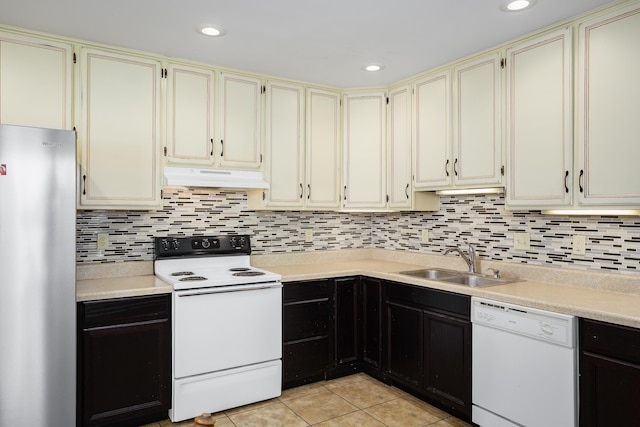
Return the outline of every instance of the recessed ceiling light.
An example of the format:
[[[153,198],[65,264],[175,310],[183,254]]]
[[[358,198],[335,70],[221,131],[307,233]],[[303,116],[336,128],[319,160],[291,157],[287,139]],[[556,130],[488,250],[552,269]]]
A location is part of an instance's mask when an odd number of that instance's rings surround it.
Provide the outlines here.
[[[506,5],[506,10],[509,11],[519,11],[528,8],[532,6],[534,2],[531,0],[512,0],[514,1],[509,1]]]
[[[198,32],[204,35],[214,37],[220,36],[224,35],[225,32],[223,28],[219,26],[209,25],[204,25],[199,27],[198,28]]]
[[[364,65],[362,68],[363,70],[373,72],[382,70],[384,67],[383,65],[377,64],[370,64],[368,65]]]

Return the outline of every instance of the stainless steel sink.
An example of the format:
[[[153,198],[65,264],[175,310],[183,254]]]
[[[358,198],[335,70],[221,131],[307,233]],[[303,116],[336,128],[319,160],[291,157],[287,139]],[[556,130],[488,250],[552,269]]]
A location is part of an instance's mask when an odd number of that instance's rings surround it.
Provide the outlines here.
[[[501,285],[515,282],[517,280],[497,278],[480,274],[469,273],[452,270],[433,268],[428,269],[414,270],[400,272],[399,274],[442,282],[464,285],[474,287],[483,287]]]
[[[459,276],[450,277],[439,279],[439,281],[458,284],[465,285],[473,287],[481,287],[501,285],[511,283],[514,281],[497,278],[483,276],[477,275],[463,275]]]
[[[462,273],[454,270],[440,269],[432,268],[434,269],[426,269],[407,271],[398,273],[414,277],[430,279],[434,280],[438,280],[449,277],[458,276]]]

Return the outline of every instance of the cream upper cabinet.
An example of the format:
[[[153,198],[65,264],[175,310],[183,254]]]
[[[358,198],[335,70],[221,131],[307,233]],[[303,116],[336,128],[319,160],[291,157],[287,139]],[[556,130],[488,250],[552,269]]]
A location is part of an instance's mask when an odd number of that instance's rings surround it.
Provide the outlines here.
[[[602,15],[579,26],[578,83],[577,152],[577,165],[578,205],[616,205],[637,207],[640,203],[640,76],[640,8],[637,4],[633,7]]]
[[[497,52],[457,65],[454,69],[453,86],[453,162],[452,169],[453,181],[456,187],[496,186],[502,184],[502,139],[501,116],[501,54]]]
[[[510,47],[507,51],[507,169],[506,201],[509,208],[529,208],[555,206],[565,206],[571,203],[572,163],[572,46],[571,27],[555,31]]]
[[[213,71],[207,69],[178,64],[169,64],[166,70],[166,158],[167,164],[176,165],[214,165],[214,115],[215,75]]]
[[[451,79],[449,69],[425,77],[416,81],[414,87],[414,110],[415,119],[414,123],[415,189],[436,189],[450,186],[452,182],[451,171],[451,112],[450,108]]]
[[[386,208],[386,125],[385,114],[386,98],[385,93],[379,93],[366,93],[348,94],[344,96],[344,140],[344,195],[343,207],[348,209],[371,208]]]
[[[226,73],[221,73],[219,79],[218,105],[219,118],[218,122],[219,130],[218,146],[217,150],[220,159],[219,164],[222,168],[235,169],[260,169],[262,160],[261,144],[262,90],[262,81],[256,78]]]
[[[77,106],[81,109],[77,114],[81,119],[79,133],[80,145],[79,208],[130,209],[148,209],[161,206],[160,187],[159,158],[161,66],[159,62],[148,58],[114,53],[95,49],[83,48],[80,54],[80,85]]]
[[[32,37],[26,37],[10,33],[0,32],[0,123],[63,129],[72,129],[72,83],[73,51],[71,45]]]
[[[312,88],[307,88],[306,96],[306,185],[304,199],[307,207],[317,209],[336,209],[340,207],[341,164],[340,123],[340,94],[336,92]]]
[[[270,185],[270,189],[265,191],[266,196],[265,205],[275,207],[302,207],[304,203],[304,197],[306,184],[304,177],[304,90],[302,86],[279,82],[268,81],[266,85],[266,103],[265,176]]]
[[[412,196],[413,190],[411,185],[412,181],[411,132],[411,110],[412,100],[410,84],[389,89],[388,100],[387,122],[388,136],[388,154],[387,158],[388,166],[388,208],[410,209],[412,205]]]

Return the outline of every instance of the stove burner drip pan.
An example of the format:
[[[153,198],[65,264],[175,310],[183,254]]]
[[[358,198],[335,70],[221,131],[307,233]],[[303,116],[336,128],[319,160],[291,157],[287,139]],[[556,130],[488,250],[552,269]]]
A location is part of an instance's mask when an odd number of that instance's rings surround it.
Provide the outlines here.
[[[179,281],[183,282],[198,281],[203,281],[207,280],[207,278],[202,276],[187,276],[179,279]]]
[[[265,274],[264,272],[258,271],[254,271],[248,270],[250,271],[242,271],[231,274],[234,276],[245,277],[256,276],[260,276]]]

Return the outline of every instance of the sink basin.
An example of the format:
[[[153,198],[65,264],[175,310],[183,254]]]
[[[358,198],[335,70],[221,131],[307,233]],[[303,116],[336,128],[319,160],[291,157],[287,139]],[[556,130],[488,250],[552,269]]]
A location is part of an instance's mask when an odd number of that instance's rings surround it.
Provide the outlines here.
[[[458,271],[443,269],[427,269],[415,270],[400,272],[399,274],[407,275],[414,277],[430,279],[434,280],[438,280],[454,276],[458,276],[463,273]]]
[[[459,284],[474,287],[481,287],[501,285],[510,283],[514,282],[512,280],[508,280],[490,277],[481,276],[477,275],[464,275],[460,276],[455,276],[438,279],[443,282]]]
[[[501,285],[515,282],[516,280],[503,279],[477,274],[462,272],[453,270],[433,268],[426,269],[406,271],[398,273],[409,276],[437,281],[474,287],[483,287]]]

